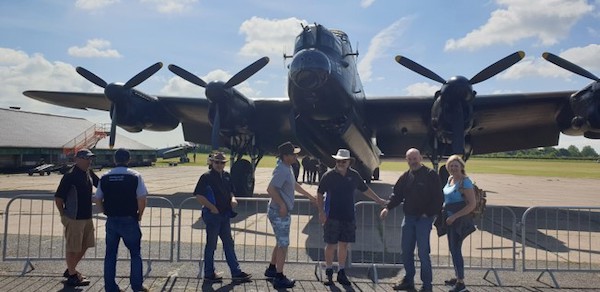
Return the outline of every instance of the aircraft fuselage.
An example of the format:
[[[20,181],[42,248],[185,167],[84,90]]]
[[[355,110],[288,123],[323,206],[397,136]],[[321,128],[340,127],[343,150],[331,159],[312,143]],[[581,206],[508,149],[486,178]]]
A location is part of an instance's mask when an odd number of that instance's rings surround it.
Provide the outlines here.
[[[329,30],[320,25],[305,26],[302,33],[297,37],[293,60],[289,67],[288,86],[288,92],[294,111],[292,124],[297,138],[305,150],[318,158],[328,166],[332,168],[335,162],[331,156],[340,148],[349,149],[357,160],[355,167],[365,179],[370,180],[373,170],[379,166],[379,153],[371,138],[372,134],[366,127],[362,112],[362,108],[365,97],[357,71],[355,55],[352,51],[350,43],[345,33],[337,30]]]

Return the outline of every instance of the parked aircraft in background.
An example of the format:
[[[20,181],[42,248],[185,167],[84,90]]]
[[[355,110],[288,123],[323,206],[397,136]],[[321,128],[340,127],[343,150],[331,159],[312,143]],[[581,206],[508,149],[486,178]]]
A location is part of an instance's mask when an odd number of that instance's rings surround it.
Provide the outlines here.
[[[367,181],[378,178],[381,154],[387,157],[403,156],[408,148],[417,147],[430,158],[436,167],[441,157],[458,153],[467,158],[471,155],[557,145],[560,132],[596,139],[600,138],[600,85],[598,77],[569,62],[549,53],[544,55],[546,59],[572,72],[596,80],[581,91],[477,95],[472,86],[493,77],[525,57],[523,52],[515,52],[484,69],[470,79],[458,75],[445,80],[430,70],[403,56],[397,56],[395,61],[411,70],[442,84],[441,88],[434,96],[406,97],[366,97],[357,71],[356,60],[358,53],[352,49],[348,36],[340,30],[330,30],[321,25],[304,26],[296,39],[294,53],[289,67],[288,80],[288,98],[249,98],[234,88],[264,67],[270,59],[263,57],[242,70],[227,81],[215,81],[208,83],[177,65],[170,65],[169,69],[180,77],[205,89],[206,98],[151,96],[133,89],[163,66],[157,63],[144,70],[124,84],[118,83],[109,84],[89,71],[78,66],[77,72],[90,81],[105,89],[104,93],[89,93],[34,91],[23,92],[26,96],[49,103],[73,108],[109,110],[113,121],[112,134],[116,125],[130,132],[145,130],[168,131],[182,124],[185,140],[196,144],[212,144],[213,148],[226,147],[231,150],[232,164],[231,171],[238,195],[249,195],[253,193],[255,167],[266,152],[275,153],[278,145],[287,140],[299,143],[303,149],[330,167],[335,164],[331,156],[339,148],[348,148],[356,159],[355,167]]]

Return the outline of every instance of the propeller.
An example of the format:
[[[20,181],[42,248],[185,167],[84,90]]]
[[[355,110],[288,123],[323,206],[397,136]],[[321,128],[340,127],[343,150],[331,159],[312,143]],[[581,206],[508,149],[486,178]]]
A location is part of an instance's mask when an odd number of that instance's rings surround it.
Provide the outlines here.
[[[600,81],[600,78],[596,76],[590,72],[558,56],[548,52],[544,52],[542,55],[543,58],[552,63],[573,73],[581,76],[586,77],[595,81]]]
[[[248,79],[269,63],[269,57],[262,57],[237,73],[224,83],[219,81],[207,83],[199,77],[176,65],[172,64],[167,67],[170,71],[189,82],[199,86],[205,88],[205,95],[214,105],[215,114],[212,121],[211,143],[213,150],[217,150],[219,147],[219,137],[221,128],[220,107],[226,106],[223,96],[230,96],[225,92]]]
[[[77,67],[76,70],[81,76],[98,86],[104,88],[105,95],[111,102],[111,124],[109,140],[109,146],[111,149],[114,147],[116,135],[116,127],[118,123],[117,112],[118,114],[118,104],[124,99],[120,97],[127,94],[125,93],[149,78],[162,68],[163,64],[159,62],[150,66],[134,76],[123,85],[113,83],[109,84],[101,78],[83,67]]]
[[[488,79],[507,69],[522,59],[526,54],[522,51],[518,51],[498,61],[482,70],[468,81],[472,85],[479,83]],[[396,62],[413,71],[432,80],[444,84],[448,83],[444,79],[432,71],[406,57],[399,55],[395,57]]]
[[[443,84],[440,94],[441,99],[435,102],[440,102],[444,104],[435,103],[433,107],[440,106],[443,110],[440,114],[445,113],[450,119],[449,125],[452,132],[452,152],[457,153],[464,154],[464,149],[465,143],[464,139],[465,123],[465,116],[469,116],[471,111],[471,103],[475,93],[472,88],[472,85],[479,83],[488,79],[507,69],[521,60],[526,54],[522,51],[517,51],[488,66],[475,75],[470,79],[460,76],[453,77],[446,81],[441,77],[429,69],[403,56],[398,55],[394,58],[396,62],[412,71],[439,83]],[[470,108],[464,108],[465,102]]]

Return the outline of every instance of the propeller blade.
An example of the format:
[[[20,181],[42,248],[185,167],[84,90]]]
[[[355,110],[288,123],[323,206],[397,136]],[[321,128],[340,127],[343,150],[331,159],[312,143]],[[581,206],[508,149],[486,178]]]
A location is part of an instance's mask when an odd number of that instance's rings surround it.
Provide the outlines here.
[[[86,69],[82,67],[76,67],[76,71],[83,77],[89,81],[95,84],[100,87],[104,88],[108,85],[107,84],[104,80]]]
[[[176,65],[172,64],[171,63],[168,67],[169,70],[180,77],[189,82],[197,85],[204,88],[206,87],[207,83],[195,75],[180,67]]]
[[[417,73],[432,80],[436,81],[444,85],[447,81],[432,71],[413,61],[408,58],[404,57],[398,54],[395,58],[396,62]]]
[[[259,59],[242,70],[236,74],[227,81],[224,86],[227,88],[233,87],[243,82],[267,65],[269,61],[269,58],[265,56],[265,57]]]
[[[163,65],[162,62],[158,62],[145,69],[133,77],[128,81],[125,83],[124,88],[130,89],[138,85],[149,78],[159,70],[161,69]]]
[[[116,103],[112,103],[112,110],[111,125],[109,139],[109,148],[113,150],[115,142],[116,136],[117,116],[117,108]]]
[[[460,104],[456,104],[457,108],[454,117],[453,115],[452,130],[452,154],[457,154],[464,155],[464,118],[463,109]]]
[[[215,103],[215,114],[213,122],[211,138],[212,148],[212,150],[218,150],[219,146],[219,142],[220,136],[219,138],[220,130],[220,118],[219,107],[218,103]]]
[[[548,52],[544,52],[542,55],[543,58],[552,63],[573,73],[581,76],[586,77],[595,81],[600,81],[600,78],[599,78],[593,74],[577,65],[574,64],[558,56]]]
[[[469,80],[472,85],[479,83],[488,79],[494,76],[510,67],[518,62],[525,57],[525,53],[522,51],[518,51],[498,61],[484,69],[477,74]]]

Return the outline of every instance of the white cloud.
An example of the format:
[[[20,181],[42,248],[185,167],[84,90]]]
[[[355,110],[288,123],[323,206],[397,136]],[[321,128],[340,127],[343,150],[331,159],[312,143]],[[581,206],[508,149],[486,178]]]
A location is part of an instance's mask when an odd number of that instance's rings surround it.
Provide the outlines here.
[[[596,75],[600,75],[600,66],[600,44],[591,44],[584,47],[576,47],[568,49],[559,54],[559,56],[573,63],[578,65]]]
[[[26,90],[46,90],[69,91],[97,91],[102,90],[77,74],[73,65],[58,61],[52,62],[45,59],[43,55],[39,54],[28,55],[26,52],[5,48],[0,48],[0,68],[0,80],[2,80],[2,86],[0,86],[0,106],[4,107],[13,106],[19,106],[26,110],[39,110],[50,107],[49,105],[26,97],[21,93]]]
[[[376,36],[371,39],[367,52],[359,63],[358,66],[358,70],[362,80],[365,82],[371,81],[372,75],[372,65],[375,60],[389,57],[386,53],[389,48],[393,45],[396,40],[405,30],[409,25],[412,19],[405,17],[399,20],[398,20],[379,32]]]
[[[422,82],[418,83],[412,84],[405,88],[405,92],[406,91],[408,96],[432,96],[434,95],[436,91],[440,90],[441,86],[442,85],[436,84],[432,84],[425,82]]]
[[[239,28],[239,32],[246,35],[245,39],[245,43],[239,51],[240,56],[255,57],[260,56],[279,57],[284,53],[291,53],[293,44],[291,41],[301,32],[301,28],[300,24],[306,24],[306,20],[301,20],[294,17],[285,19],[267,19],[254,16],[250,19],[243,22]]]
[[[364,8],[366,8],[372,5],[375,1],[376,0],[361,0],[360,2],[360,6]]]
[[[120,0],[77,0],[75,4],[76,7],[85,10],[94,10],[103,8],[112,4],[120,2]]]
[[[511,45],[520,40],[527,38],[536,38],[543,45],[554,45],[561,39],[565,38],[574,24],[583,16],[593,11],[593,5],[588,4],[586,0],[495,0],[501,6],[506,6],[506,9],[498,9],[492,13],[486,24],[472,31],[460,39],[451,39],[446,42],[445,50],[451,50],[466,49],[471,51],[496,44],[507,44]]]
[[[191,8],[194,4],[198,2],[198,0],[139,0],[143,3],[155,4],[158,12],[167,14],[174,13],[181,13]]]
[[[87,44],[83,47],[72,46],[68,50],[68,54],[75,57],[92,58],[96,57],[105,58],[117,58],[122,57],[118,51],[110,48],[111,44],[109,41],[101,39],[92,39],[87,41]]]

